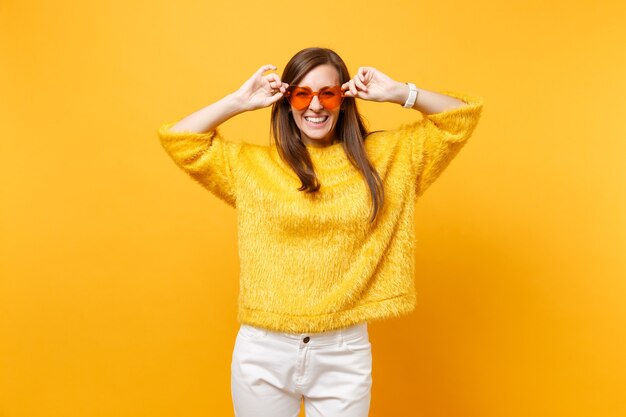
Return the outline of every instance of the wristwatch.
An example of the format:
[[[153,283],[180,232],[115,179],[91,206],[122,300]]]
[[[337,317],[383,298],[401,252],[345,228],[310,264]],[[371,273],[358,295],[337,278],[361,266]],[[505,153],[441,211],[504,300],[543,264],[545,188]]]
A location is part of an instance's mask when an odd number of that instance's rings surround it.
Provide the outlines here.
[[[403,106],[405,108],[412,108],[416,101],[418,93],[416,86],[412,83],[405,83],[408,85],[409,89],[409,95],[407,99],[407,100]]]

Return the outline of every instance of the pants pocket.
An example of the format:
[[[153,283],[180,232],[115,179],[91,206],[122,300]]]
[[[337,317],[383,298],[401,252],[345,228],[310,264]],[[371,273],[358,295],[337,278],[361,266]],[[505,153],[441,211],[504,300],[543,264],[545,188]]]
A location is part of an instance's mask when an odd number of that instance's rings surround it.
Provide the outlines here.
[[[267,330],[262,328],[246,324],[241,324],[238,334],[242,337],[248,339],[259,340],[265,338],[267,335]]]
[[[352,352],[364,352],[371,351],[371,344],[367,332],[356,337],[346,338],[343,339],[343,346],[345,350]]]

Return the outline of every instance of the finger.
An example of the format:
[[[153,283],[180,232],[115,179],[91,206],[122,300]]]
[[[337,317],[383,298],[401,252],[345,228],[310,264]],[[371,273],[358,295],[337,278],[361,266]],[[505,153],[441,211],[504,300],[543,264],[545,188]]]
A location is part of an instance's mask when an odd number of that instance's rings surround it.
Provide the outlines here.
[[[283,93],[279,92],[270,97],[268,101],[268,105],[270,105],[276,102],[282,97],[283,97]]]
[[[273,88],[278,88],[281,84],[280,79],[277,74],[273,73],[266,76],[265,77],[266,79]]]
[[[349,85],[350,90],[354,97],[355,96],[356,98],[357,94],[357,91],[354,80],[350,80]]]
[[[358,69],[358,73],[359,79],[363,82],[365,82],[365,75],[367,72],[367,68],[365,67],[361,67]]]
[[[265,72],[269,70],[274,70],[277,68],[273,65],[271,64],[267,64],[265,65],[264,65],[257,70],[257,74],[261,75]]]
[[[284,93],[288,90],[287,89],[288,84],[284,83],[279,81],[272,85],[272,88],[278,90],[283,93]]]
[[[280,84],[280,79],[277,73],[271,73],[265,76],[264,76],[268,81],[272,82],[276,82]]]
[[[356,75],[354,79],[355,79],[355,83],[357,87],[364,91],[367,91],[367,87],[362,81],[361,77],[362,75],[360,73]]]
[[[351,97],[350,91],[348,90],[349,86],[349,82],[347,82],[341,85],[341,90],[344,96],[347,97]]]
[[[367,67],[359,67],[359,71],[358,69],[357,75],[354,76],[354,80],[358,88],[362,90],[367,92],[367,75],[369,68]]]

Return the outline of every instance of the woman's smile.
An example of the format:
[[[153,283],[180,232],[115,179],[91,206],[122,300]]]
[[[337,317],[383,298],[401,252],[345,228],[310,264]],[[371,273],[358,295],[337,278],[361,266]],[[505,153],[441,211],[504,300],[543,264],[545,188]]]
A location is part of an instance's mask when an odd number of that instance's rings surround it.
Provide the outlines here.
[[[318,128],[324,126],[325,122],[329,120],[329,116],[305,116],[305,119],[311,127],[316,128]]]

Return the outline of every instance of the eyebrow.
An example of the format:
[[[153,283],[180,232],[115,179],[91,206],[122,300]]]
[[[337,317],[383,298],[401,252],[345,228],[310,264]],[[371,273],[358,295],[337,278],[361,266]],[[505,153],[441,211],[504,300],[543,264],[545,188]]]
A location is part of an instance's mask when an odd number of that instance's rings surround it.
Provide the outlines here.
[[[333,85],[327,85],[320,87],[320,89],[327,88],[335,87],[337,86],[341,86],[341,84],[335,84]],[[290,85],[290,87],[306,87],[311,89],[312,91],[313,89],[313,88],[309,86],[305,85],[301,85],[299,84],[297,85]]]

